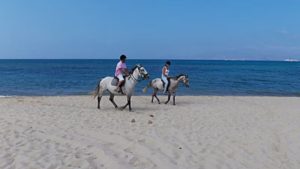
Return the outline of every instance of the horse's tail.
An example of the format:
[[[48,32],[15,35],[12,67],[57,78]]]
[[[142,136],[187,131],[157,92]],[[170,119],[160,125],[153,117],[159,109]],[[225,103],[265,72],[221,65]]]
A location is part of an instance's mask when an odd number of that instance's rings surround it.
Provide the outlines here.
[[[151,87],[152,83],[152,81],[150,81],[147,86],[143,88],[143,93],[146,93],[148,88]]]
[[[97,85],[93,93],[92,93],[94,97],[94,98],[99,94],[100,84],[101,80],[100,80]]]

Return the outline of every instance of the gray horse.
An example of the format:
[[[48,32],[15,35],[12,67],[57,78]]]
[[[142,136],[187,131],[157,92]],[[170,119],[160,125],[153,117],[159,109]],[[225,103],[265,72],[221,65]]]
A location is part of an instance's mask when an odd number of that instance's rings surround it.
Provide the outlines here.
[[[138,64],[133,68],[130,74],[130,75],[125,78],[125,83],[122,88],[122,91],[126,94],[127,98],[127,103],[119,109],[124,110],[128,105],[129,107],[129,111],[131,111],[132,110],[131,105],[131,97],[134,91],[134,88],[137,83],[138,82],[142,79],[147,79],[149,76],[145,68],[142,66]],[[117,88],[116,84],[112,85],[112,83],[114,79],[114,77],[105,77],[98,84],[94,93],[94,97],[98,96],[98,109],[100,109],[100,102],[104,92],[107,91],[110,93],[110,97],[109,99],[115,107],[116,108],[118,108],[117,104],[114,101],[114,96],[117,95],[122,95],[114,90]]]
[[[181,82],[182,81],[185,86],[188,87],[189,87],[189,82],[188,75],[182,74],[179,75],[175,77],[170,78],[170,84],[168,88],[168,99],[165,103],[166,105],[169,101],[172,94],[173,96],[173,105],[175,105],[175,101],[176,89],[178,88],[179,82]],[[146,93],[148,88],[152,87],[153,89],[152,99],[151,102],[153,103],[154,96],[156,98],[159,104],[160,104],[160,101],[157,96],[157,92],[159,91],[163,91],[163,89],[164,89],[162,80],[160,78],[156,78],[149,82],[149,83],[143,90],[144,93]]]

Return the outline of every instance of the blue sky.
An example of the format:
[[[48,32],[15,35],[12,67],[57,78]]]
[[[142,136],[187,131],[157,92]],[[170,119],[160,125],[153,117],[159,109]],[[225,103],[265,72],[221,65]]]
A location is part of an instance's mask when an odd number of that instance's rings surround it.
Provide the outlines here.
[[[160,59],[219,59],[280,60],[288,58],[300,59],[300,0],[250,0],[246,1],[236,0],[219,1],[215,0],[206,1],[202,0],[162,0],[158,1],[150,0],[109,0],[105,1],[81,0],[32,0],[22,1],[10,0],[0,2],[0,58],[45,58],[49,59],[66,58],[93,58],[97,59],[108,58],[118,58],[120,54],[125,54],[130,58]]]

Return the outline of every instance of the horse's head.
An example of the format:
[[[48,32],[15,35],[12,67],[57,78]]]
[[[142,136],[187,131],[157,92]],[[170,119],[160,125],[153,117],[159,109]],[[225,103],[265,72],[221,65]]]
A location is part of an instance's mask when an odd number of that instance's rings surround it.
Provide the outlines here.
[[[178,79],[182,80],[183,84],[187,87],[189,87],[189,79],[187,74],[182,74],[178,76],[177,75],[177,79]]]
[[[137,73],[139,77],[141,77],[144,81],[144,79],[148,79],[149,77],[149,75],[147,71],[142,65],[139,64],[135,65],[135,66],[132,71],[133,73]]]
[[[185,77],[183,81],[183,82],[185,85],[185,86],[189,88],[189,80],[188,75],[185,75]]]

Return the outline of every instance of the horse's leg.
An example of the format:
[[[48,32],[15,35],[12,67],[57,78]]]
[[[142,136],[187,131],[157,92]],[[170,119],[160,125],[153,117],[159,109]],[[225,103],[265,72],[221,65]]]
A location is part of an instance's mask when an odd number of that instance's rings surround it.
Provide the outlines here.
[[[124,106],[120,107],[120,110],[124,110],[129,104],[128,97],[130,96],[127,96],[127,102]]]
[[[155,97],[155,93],[153,91],[151,103],[153,103],[154,97]]]
[[[99,110],[100,108],[100,103],[102,96],[103,95],[99,96],[101,95],[98,95],[98,106],[97,106]]]
[[[175,103],[175,95],[177,94],[173,93],[173,105],[177,105]]]
[[[124,110],[129,104],[127,99],[127,103],[123,106],[119,109],[121,110]]]
[[[160,104],[160,100],[158,98],[156,94],[155,96],[156,100],[157,98],[158,104]]]
[[[159,105],[160,103],[160,101],[157,96],[158,89],[156,87],[155,91],[155,95],[154,96],[157,100]]]
[[[97,108],[100,109],[100,104],[102,96],[104,91],[102,87],[101,89],[101,87],[99,84],[97,88],[98,92],[97,90],[98,95],[97,93],[98,97],[97,96],[98,103]]]
[[[114,102],[114,94],[110,93],[110,98],[109,99],[115,107],[116,108],[118,108],[117,104]]]
[[[171,94],[172,93],[168,92],[168,100],[164,103],[167,104],[170,100]]]
[[[160,104],[160,101],[157,96],[158,89],[156,88],[155,88],[153,93],[152,96],[152,101],[151,102],[153,103],[154,96],[156,98],[159,104]]]
[[[129,104],[129,111],[132,111],[131,104],[131,96],[127,96],[127,103],[119,109],[122,110],[124,110]]]
[[[131,96],[127,96],[127,100],[129,108],[129,111],[132,111],[131,104]]]

